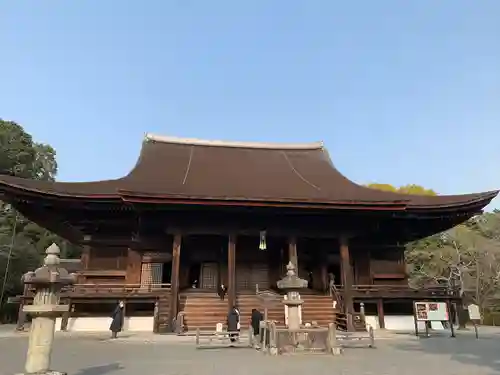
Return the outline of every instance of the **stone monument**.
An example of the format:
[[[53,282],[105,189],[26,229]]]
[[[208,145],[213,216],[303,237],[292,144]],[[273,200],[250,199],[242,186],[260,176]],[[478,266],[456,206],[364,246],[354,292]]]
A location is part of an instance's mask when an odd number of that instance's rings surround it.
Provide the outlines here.
[[[23,282],[36,290],[32,305],[27,305],[23,307],[23,311],[33,316],[29,337],[28,349],[25,367],[25,373],[20,375],[66,375],[66,373],[50,370],[50,362],[54,336],[56,318],[62,315],[69,310],[69,305],[60,305],[60,291],[65,286],[76,282],[76,275],[68,273],[66,269],[60,267],[60,248],[54,243],[46,249],[46,256],[44,260],[44,265],[33,272],[26,273],[23,277]]]
[[[277,288],[287,293],[287,298],[283,300],[283,304],[288,307],[288,330],[296,330],[300,329],[300,314],[299,310],[304,301],[300,299],[299,291],[308,287],[308,281],[300,278],[296,275],[295,266],[292,262],[289,262],[287,266],[287,273],[285,277],[277,282]]]

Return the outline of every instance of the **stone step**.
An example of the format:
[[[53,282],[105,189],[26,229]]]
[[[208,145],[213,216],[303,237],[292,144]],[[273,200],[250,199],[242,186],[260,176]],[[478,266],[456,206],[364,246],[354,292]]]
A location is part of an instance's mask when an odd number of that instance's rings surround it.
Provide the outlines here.
[[[218,322],[225,323],[227,316],[228,309],[227,300],[221,301],[215,292],[190,292],[180,296],[180,308],[184,312],[186,324],[191,331],[196,328],[213,330]],[[303,322],[316,322],[321,325],[326,325],[334,320],[334,312],[332,304],[332,299],[330,296],[310,294],[305,293],[301,295],[304,302],[302,310],[302,318]],[[256,294],[241,294],[237,296],[236,303],[240,311],[241,323],[242,327],[249,324],[251,316],[251,309],[256,308],[263,312],[260,299]],[[277,300],[269,305],[268,310],[268,318],[276,321],[280,324],[284,324],[285,318],[283,301],[280,295]]]

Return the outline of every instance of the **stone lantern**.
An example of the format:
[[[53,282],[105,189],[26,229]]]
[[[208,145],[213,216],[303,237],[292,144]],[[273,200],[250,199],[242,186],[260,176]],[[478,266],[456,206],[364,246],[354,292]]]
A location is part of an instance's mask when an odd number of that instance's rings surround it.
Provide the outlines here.
[[[283,302],[288,309],[288,326],[289,330],[296,330],[300,329],[300,308],[304,301],[300,299],[299,291],[308,287],[308,281],[300,278],[296,275],[295,266],[292,262],[289,262],[287,266],[287,273],[285,277],[277,282],[277,287],[287,293],[287,298]]]
[[[33,272],[26,273],[23,277],[23,282],[31,287],[35,289],[33,304],[24,306],[22,310],[33,317],[29,337],[29,343],[25,368],[25,375],[31,374],[42,375],[65,375],[65,373],[50,370],[50,362],[54,336],[56,318],[61,316],[70,309],[68,305],[60,305],[60,292],[63,287],[72,284],[76,282],[76,275],[68,273],[66,269],[60,267],[60,249],[56,244],[52,244],[46,250],[46,256],[44,260],[44,265]]]

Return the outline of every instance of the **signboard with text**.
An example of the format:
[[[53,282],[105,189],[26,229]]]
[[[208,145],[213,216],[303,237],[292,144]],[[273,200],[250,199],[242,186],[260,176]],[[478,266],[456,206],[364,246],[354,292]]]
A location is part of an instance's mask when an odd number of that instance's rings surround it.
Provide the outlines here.
[[[444,302],[415,302],[415,315],[417,321],[448,321],[449,319],[447,304]]]

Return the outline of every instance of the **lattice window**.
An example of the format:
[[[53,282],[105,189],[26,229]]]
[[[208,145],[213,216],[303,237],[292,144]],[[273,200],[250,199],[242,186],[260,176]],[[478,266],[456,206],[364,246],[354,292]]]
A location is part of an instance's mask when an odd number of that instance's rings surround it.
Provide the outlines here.
[[[163,272],[163,263],[142,263],[141,270],[141,287],[146,288],[152,286],[159,286],[162,284]]]
[[[151,263],[142,263],[141,270],[141,286],[142,288],[146,288],[152,284],[153,280],[152,276]]]
[[[158,286],[162,283],[163,273],[163,263],[151,263],[152,282],[153,286]]]

